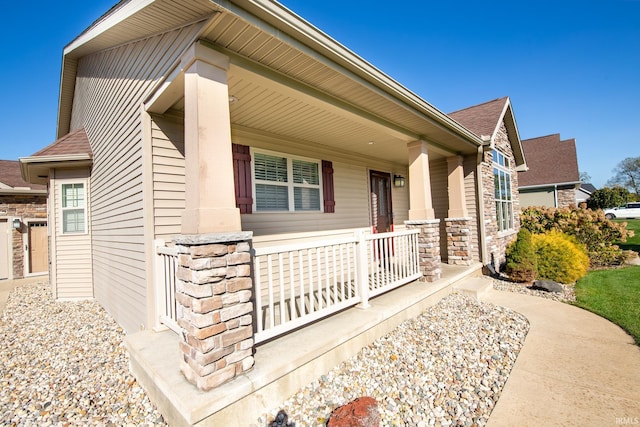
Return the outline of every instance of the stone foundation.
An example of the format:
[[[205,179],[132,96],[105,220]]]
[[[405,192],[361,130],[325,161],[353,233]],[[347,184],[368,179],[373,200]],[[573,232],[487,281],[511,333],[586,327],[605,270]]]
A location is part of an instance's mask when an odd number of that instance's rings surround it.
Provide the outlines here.
[[[182,329],[180,348],[182,353],[181,370],[185,377],[200,389],[206,391],[225,383],[253,368],[253,315],[251,265],[251,232],[180,236],[176,240],[179,252],[176,286],[176,299],[178,303],[178,324]]]
[[[434,219],[430,220],[418,220],[404,221],[408,229],[419,229],[420,233],[418,237],[419,255],[419,261],[421,272],[424,274],[422,280],[432,282],[441,278],[440,234],[439,226],[440,224],[440,219]]]
[[[465,218],[445,218],[447,239],[448,259],[448,264],[457,265],[471,265],[473,261],[472,248],[472,232],[471,227],[472,218],[469,217]]]

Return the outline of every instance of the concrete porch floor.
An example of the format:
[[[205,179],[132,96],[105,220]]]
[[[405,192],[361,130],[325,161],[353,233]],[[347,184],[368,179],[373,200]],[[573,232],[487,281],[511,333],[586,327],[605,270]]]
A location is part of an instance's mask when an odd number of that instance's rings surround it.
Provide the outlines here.
[[[481,274],[481,264],[470,266],[454,266],[442,264],[442,279],[435,282],[414,282],[370,300],[371,307],[364,309],[352,308],[269,342],[260,345],[256,348],[254,369],[219,388],[206,392],[201,391],[187,381],[179,370],[180,353],[178,346],[179,337],[171,331],[143,331],[126,337],[126,344],[131,360],[131,371],[171,426],[217,426],[221,425],[247,426],[256,422],[259,416],[287,399],[299,389],[354,355],[361,349],[392,330],[403,321],[417,316],[452,292],[454,284],[467,277]]]

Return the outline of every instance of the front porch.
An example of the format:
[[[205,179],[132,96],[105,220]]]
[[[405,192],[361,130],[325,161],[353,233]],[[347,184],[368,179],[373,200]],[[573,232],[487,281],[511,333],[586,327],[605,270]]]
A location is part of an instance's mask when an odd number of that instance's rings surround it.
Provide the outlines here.
[[[181,352],[179,348],[179,337],[170,330],[159,332],[145,331],[127,336],[126,344],[131,358],[131,370],[170,425],[249,425],[256,422],[258,416],[277,405],[323,373],[356,354],[359,350],[390,331],[403,321],[416,316],[451,292],[454,284],[469,276],[480,274],[481,265],[461,266],[442,264],[442,278],[430,283],[415,281],[372,299],[367,309],[351,308],[261,345],[256,348],[254,369],[239,376],[232,381],[207,392],[197,390],[180,371]]]

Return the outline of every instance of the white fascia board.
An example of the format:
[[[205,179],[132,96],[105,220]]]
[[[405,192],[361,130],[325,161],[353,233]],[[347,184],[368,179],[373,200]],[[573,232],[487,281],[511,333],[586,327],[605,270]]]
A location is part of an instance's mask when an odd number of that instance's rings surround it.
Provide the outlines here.
[[[103,16],[96,24],[85,31],[69,44],[65,48],[63,52],[65,56],[72,52],[76,49],[97,37],[103,33],[156,1],[157,0],[131,0],[118,8]]]

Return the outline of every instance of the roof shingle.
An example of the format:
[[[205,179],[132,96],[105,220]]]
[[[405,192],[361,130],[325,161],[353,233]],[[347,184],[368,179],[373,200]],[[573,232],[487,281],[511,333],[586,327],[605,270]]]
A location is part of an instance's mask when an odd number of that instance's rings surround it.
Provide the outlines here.
[[[34,184],[29,183],[23,180],[21,174],[20,164],[18,161],[8,160],[0,160],[0,182],[14,188],[29,188],[35,190],[41,190],[46,189],[46,185]]]
[[[506,104],[509,97],[504,97],[466,108],[447,114],[481,138],[484,135],[492,137],[500,120]]]
[[[527,164],[529,170],[524,172],[518,172],[519,187],[550,184],[574,183],[579,181],[579,174],[576,150],[575,139],[561,140],[559,134],[554,134],[525,140],[521,140]]]
[[[60,138],[48,146],[33,154],[31,157],[39,157],[59,155],[88,154],[92,157],[92,152],[87,134],[83,128],[71,132]]]

